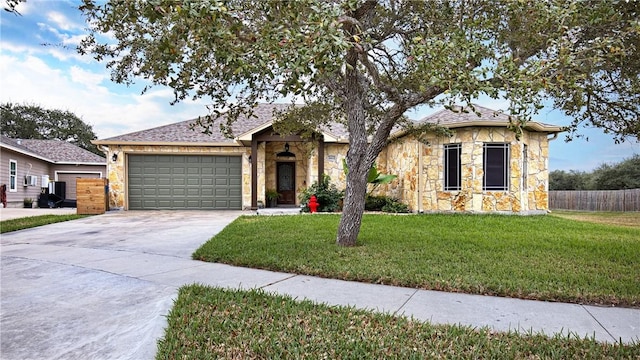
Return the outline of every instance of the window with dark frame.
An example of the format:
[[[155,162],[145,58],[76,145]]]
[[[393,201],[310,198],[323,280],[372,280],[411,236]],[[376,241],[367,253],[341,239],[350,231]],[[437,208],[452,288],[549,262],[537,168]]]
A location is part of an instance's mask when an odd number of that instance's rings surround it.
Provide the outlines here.
[[[485,143],[483,149],[483,168],[484,172],[483,181],[483,190],[492,191],[507,191],[509,188],[509,169],[510,149],[509,144],[503,143]]]
[[[461,144],[446,144],[444,147],[444,191],[450,191],[461,190],[461,162],[460,158],[461,152]]]

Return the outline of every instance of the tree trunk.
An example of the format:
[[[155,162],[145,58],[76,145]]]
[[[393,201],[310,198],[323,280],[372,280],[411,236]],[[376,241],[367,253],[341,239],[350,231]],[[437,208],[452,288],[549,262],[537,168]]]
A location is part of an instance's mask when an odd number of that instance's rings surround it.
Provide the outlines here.
[[[342,87],[343,91],[343,107],[345,111],[349,133],[349,149],[347,153],[346,160],[349,169],[346,180],[346,188],[342,214],[338,229],[336,243],[341,246],[355,246],[360,229],[365,205],[365,197],[367,189],[367,174],[376,157],[369,154],[370,149],[367,139],[367,116],[365,111],[366,93],[369,82],[359,73],[358,66],[359,53],[362,52],[362,47],[355,46],[347,51],[345,59],[346,64]],[[366,1],[358,10],[354,11],[352,15],[361,21],[371,16],[376,5],[376,1]],[[344,28],[347,37],[351,38],[362,30],[351,24],[347,24]]]
[[[358,80],[356,65],[357,54],[352,50],[347,58],[347,62],[353,65],[347,69],[345,76],[345,101],[344,105],[349,131],[349,149],[347,153],[346,160],[349,171],[347,175],[345,197],[343,205],[343,211],[337,233],[337,244],[343,246],[355,246],[360,229],[362,217],[364,210],[364,200],[367,188],[367,176],[372,160],[367,160],[368,147],[366,125],[366,116],[364,108],[363,90]]]
[[[350,167],[347,176],[347,184],[343,206],[343,210],[338,229],[337,238],[337,244],[343,246],[355,246],[360,229],[363,214],[365,206],[365,198],[367,187],[366,175],[356,169],[356,166]],[[346,158],[348,163],[349,156]]]

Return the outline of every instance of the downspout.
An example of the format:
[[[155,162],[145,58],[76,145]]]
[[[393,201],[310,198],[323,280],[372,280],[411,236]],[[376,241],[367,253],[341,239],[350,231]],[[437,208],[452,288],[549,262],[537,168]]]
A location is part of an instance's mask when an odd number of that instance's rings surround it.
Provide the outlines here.
[[[110,167],[112,166],[111,163],[109,155],[109,147],[104,145],[100,145],[99,148],[105,155],[106,171],[107,172],[103,175],[109,182]],[[111,195],[112,191],[112,186],[108,185],[108,192],[110,193],[107,193],[108,203],[109,208],[116,208],[117,202],[112,204],[111,199],[113,198]]]
[[[548,200],[549,188],[549,182],[548,178],[549,168],[549,158],[548,155],[545,161],[545,166],[547,170],[547,180],[545,186],[545,190],[547,194],[547,198]],[[559,133],[557,131],[555,134],[554,132],[552,138],[547,137],[548,142],[552,141],[556,139],[557,139]],[[547,199],[547,212],[549,212],[549,202]]]
[[[554,135],[553,136],[549,138],[548,136],[547,138],[548,142],[552,141],[556,139],[557,139],[559,133],[557,132],[552,134]],[[545,166],[547,170],[548,173],[549,169],[549,158],[548,156],[545,160]],[[549,182],[547,180],[546,189],[547,193],[549,191],[548,186],[549,186]]]
[[[417,191],[418,201],[418,212],[423,214],[424,210],[423,207],[422,194],[422,190],[423,186],[422,182],[423,178],[423,147],[425,145],[418,141],[418,187]]]

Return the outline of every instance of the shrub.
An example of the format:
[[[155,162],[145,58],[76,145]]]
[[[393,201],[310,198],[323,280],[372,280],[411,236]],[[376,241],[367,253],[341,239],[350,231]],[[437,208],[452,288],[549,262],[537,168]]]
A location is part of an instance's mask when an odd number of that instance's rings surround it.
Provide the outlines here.
[[[308,202],[312,194],[315,195],[319,204],[318,209],[319,212],[334,212],[340,210],[340,203],[344,195],[343,191],[338,190],[335,184],[331,184],[329,175],[323,174],[322,183],[315,182],[309,187],[302,192],[299,196],[299,200],[304,206],[302,209],[303,212],[309,212]]]
[[[382,208],[386,205],[389,198],[386,196],[379,196],[367,195],[365,199],[365,210],[370,211],[382,211]]]
[[[391,213],[408,213],[409,211],[408,206],[396,199],[386,196],[377,196],[367,195],[365,199],[365,210],[370,211],[379,211]]]
[[[409,211],[408,206],[405,204],[396,199],[389,199],[386,204],[382,207],[382,211],[384,212],[391,213],[408,213]]]

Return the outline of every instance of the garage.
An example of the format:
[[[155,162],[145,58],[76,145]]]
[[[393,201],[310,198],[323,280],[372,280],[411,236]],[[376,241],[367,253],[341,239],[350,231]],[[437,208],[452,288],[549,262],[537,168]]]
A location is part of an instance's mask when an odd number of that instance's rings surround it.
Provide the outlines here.
[[[98,173],[91,173],[69,172],[56,172],[57,182],[65,182],[65,192],[62,197],[69,199],[77,199],[76,183],[76,179],[81,178],[100,178],[102,174]]]
[[[141,155],[129,154],[128,159],[128,201],[130,210],[189,209],[229,209],[238,210],[242,208],[242,160],[241,156],[185,155]]]

